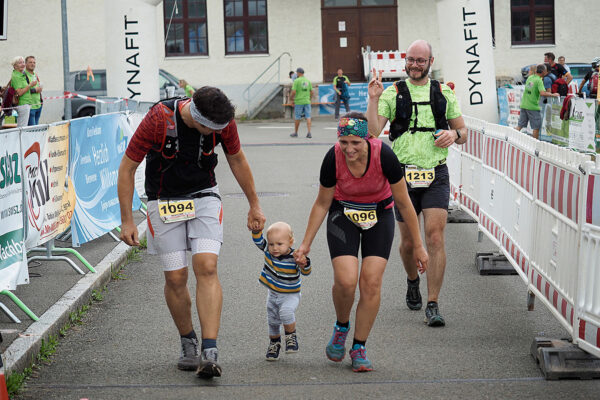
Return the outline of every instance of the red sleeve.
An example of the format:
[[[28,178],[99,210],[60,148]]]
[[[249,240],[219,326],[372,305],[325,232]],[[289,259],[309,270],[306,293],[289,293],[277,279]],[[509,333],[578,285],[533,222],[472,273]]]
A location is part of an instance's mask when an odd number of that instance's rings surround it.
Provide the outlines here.
[[[142,162],[145,156],[153,147],[157,148],[161,148],[166,134],[166,119],[159,104],[150,109],[136,130],[126,150],[126,155],[132,160],[136,162]]]
[[[222,147],[227,154],[233,155],[239,152],[241,148],[241,144],[239,138],[237,127],[234,119],[227,126],[227,127],[221,131]]]

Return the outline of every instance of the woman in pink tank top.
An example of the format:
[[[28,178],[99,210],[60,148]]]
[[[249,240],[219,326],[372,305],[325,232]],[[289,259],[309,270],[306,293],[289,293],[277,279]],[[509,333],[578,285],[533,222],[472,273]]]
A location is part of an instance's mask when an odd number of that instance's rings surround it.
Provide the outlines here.
[[[394,202],[406,222],[415,245],[414,251],[415,261],[421,274],[427,269],[428,255],[422,244],[417,217],[408,194],[402,167],[392,150],[378,139],[369,137],[367,120],[362,113],[350,112],[340,119],[338,129],[338,141],[326,154],[321,169],[319,193],[311,210],[303,242],[295,253],[296,258],[308,255],[312,243],[323,221],[327,215],[327,240],[334,273],[332,295],[336,313],[336,322],[331,339],[326,347],[327,358],[336,362],[341,362],[345,355],[345,341],[350,329],[350,316],[357,284],[359,288],[360,296],[356,311],[354,337],[350,352],[353,372],[371,371],[374,367],[366,355],[366,341],[378,313],[383,276],[392,245],[395,225],[393,211]],[[360,247],[363,264],[359,266],[358,252]]]

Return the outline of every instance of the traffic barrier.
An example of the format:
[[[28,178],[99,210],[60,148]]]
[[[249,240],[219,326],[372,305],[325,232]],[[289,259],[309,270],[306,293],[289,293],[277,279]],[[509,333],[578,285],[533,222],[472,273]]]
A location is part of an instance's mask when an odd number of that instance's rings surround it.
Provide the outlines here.
[[[507,145],[505,170],[506,184],[504,188],[506,201],[502,223],[503,239],[502,244],[506,257],[510,259],[513,265],[517,265],[516,270],[526,282],[529,270],[529,258],[532,251],[534,234],[533,213],[535,172],[535,152],[538,141],[507,127],[501,127],[502,131],[506,135]]]
[[[382,78],[398,78],[407,77],[406,70],[406,64],[405,60],[406,56],[406,52],[396,51],[368,51],[364,49],[362,51],[363,56],[364,76],[370,78],[373,68],[377,71],[382,71]]]
[[[530,289],[544,302],[566,329],[573,334],[573,308],[577,284],[578,252],[574,249],[578,248],[581,235],[578,222],[581,196],[583,185],[583,175],[579,168],[590,157],[547,143],[540,143],[538,148],[536,196],[534,211],[534,218],[536,238],[531,256]]]
[[[461,170],[459,189],[459,201],[466,207],[465,211],[478,221],[479,219],[480,179],[480,172],[482,164],[483,144],[483,140],[485,121],[465,116],[464,119],[467,126],[468,134],[468,139],[465,145],[462,146],[461,157],[460,161],[461,165],[460,172]],[[452,146],[453,148],[458,146]]]
[[[487,231],[492,233],[491,240],[500,247],[502,241],[502,231],[500,226],[503,213],[503,206],[506,200],[502,198],[505,191],[506,182],[504,172],[506,144],[499,125],[487,124],[485,130],[482,159],[482,166],[480,170],[480,185],[479,222]]]
[[[526,283],[528,290],[544,304],[571,335],[574,344],[600,358],[600,209],[600,159],[592,163],[590,156],[551,144],[538,141],[513,129],[465,117],[470,140],[460,149],[451,148],[450,167],[462,172],[450,174],[451,185],[459,194],[461,208],[478,217],[480,230],[498,246]],[[471,197],[469,191],[478,179],[480,199]],[[460,163],[456,162],[456,154],[460,154]],[[476,167],[481,159],[481,167]]]
[[[576,342],[580,348],[600,357],[600,293],[598,289],[600,285],[600,160],[598,157],[595,164],[589,163],[584,167],[588,182],[584,185],[585,192],[584,199],[584,212],[579,257],[580,272],[578,278],[579,288],[576,306],[578,313],[576,332]]]

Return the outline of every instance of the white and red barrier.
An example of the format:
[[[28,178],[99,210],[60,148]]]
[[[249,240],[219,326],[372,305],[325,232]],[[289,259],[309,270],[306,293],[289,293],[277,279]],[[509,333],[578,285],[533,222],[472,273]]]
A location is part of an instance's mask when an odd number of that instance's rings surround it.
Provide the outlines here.
[[[480,170],[480,207],[479,211],[480,223],[487,231],[492,233],[491,239],[496,245],[500,246],[503,237],[501,227],[502,219],[504,212],[503,208],[506,200],[502,197],[505,191],[506,181],[504,173],[505,156],[507,144],[501,131],[501,126],[497,125],[487,124],[485,128],[485,133],[483,141],[482,167]]]
[[[480,179],[480,171],[482,166],[483,140],[485,121],[464,116],[468,131],[468,141],[462,148],[460,159],[461,164],[459,186],[458,185],[460,202],[466,207],[465,211],[475,218],[479,219]],[[453,181],[451,178],[451,191]],[[451,148],[458,148],[456,145]]]
[[[583,204],[583,220],[581,228],[582,233],[581,237],[579,257],[579,265],[578,290],[576,302],[577,316],[575,330],[577,344],[583,349],[598,356],[600,355],[600,290],[597,290],[600,286],[600,159],[596,158],[596,164],[588,163],[584,168],[587,178],[587,182],[584,186],[585,192]]]
[[[406,66],[405,58],[407,53],[399,51],[367,51],[363,49],[362,56],[363,54],[363,59],[364,73],[365,77],[369,77],[373,68],[374,68],[378,71],[382,71],[382,78],[402,78],[407,77],[405,66]]]
[[[462,146],[452,146],[449,158],[449,167],[458,171],[450,172],[451,191],[457,193],[461,208],[476,218],[480,228],[501,250],[527,284],[527,289],[535,295],[570,333],[574,341],[583,349],[600,358],[600,159],[595,163],[590,160],[590,156],[536,140],[513,129],[465,117],[469,136],[468,143]]]
[[[504,188],[505,192],[503,197],[507,199],[504,209],[504,214],[502,218],[502,227],[503,235],[502,246],[506,255],[517,268],[517,270],[526,282],[529,271],[529,258],[532,252],[534,234],[533,213],[535,175],[535,151],[538,141],[529,136],[520,133],[508,127],[503,127],[503,132],[506,136],[507,144],[505,171],[506,184]]]

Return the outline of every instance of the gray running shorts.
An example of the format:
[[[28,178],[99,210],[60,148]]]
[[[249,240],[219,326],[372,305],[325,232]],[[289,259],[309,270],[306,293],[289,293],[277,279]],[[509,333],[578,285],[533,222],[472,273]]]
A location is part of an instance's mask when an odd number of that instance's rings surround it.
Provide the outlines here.
[[[520,113],[518,124],[519,127],[523,128],[527,127],[529,121],[531,129],[538,130],[540,129],[542,124],[541,115],[541,111],[537,110],[528,110],[521,108]]]
[[[151,254],[165,254],[177,251],[191,251],[192,247],[190,239],[209,239],[223,243],[223,213],[221,200],[218,197],[208,196],[194,199],[195,215],[194,219],[179,222],[169,223],[164,223],[159,216],[158,207],[158,200],[148,201],[148,214],[147,218],[148,226],[148,252]]]

